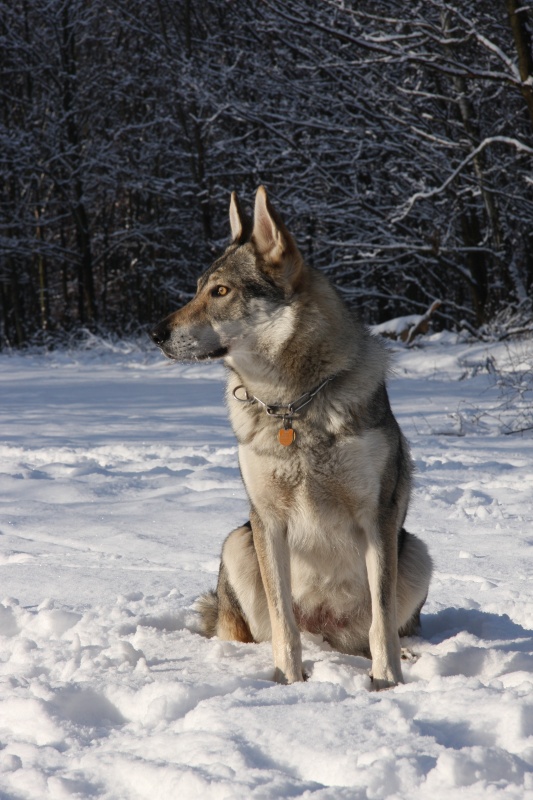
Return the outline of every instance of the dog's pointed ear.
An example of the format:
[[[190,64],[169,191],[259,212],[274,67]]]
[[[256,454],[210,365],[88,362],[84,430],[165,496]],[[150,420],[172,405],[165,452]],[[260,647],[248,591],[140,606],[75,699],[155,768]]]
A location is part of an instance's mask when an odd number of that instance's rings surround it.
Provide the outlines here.
[[[253,239],[258,249],[263,256],[274,255],[282,247],[281,236],[281,232],[279,228],[279,221],[275,219],[275,213],[270,203],[264,186],[260,186],[256,193],[254,215]]]
[[[243,244],[251,237],[252,225],[248,217],[243,211],[235,191],[232,191],[231,196],[229,212],[232,240],[233,243]]]
[[[265,263],[277,277],[295,288],[303,268],[303,261],[295,242],[278,215],[271,205],[264,186],[260,186],[257,191],[255,200],[254,221],[252,236],[252,240]]]
[[[245,227],[245,222],[243,213],[236,193],[234,190],[231,194],[229,213],[230,224],[231,228],[232,241],[240,240],[243,235]]]

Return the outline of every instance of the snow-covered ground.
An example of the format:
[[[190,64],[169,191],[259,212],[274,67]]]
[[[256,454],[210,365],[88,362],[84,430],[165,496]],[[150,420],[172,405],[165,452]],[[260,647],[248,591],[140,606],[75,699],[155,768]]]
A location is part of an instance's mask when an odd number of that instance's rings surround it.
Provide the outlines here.
[[[444,334],[425,339],[422,348],[396,350],[396,374],[390,385],[393,406],[412,445],[417,471],[416,487],[407,527],[425,539],[435,560],[435,574],[423,615],[423,637],[406,642],[420,657],[404,666],[405,684],[384,693],[369,692],[368,660],[334,653],[318,637],[304,636],[304,658],[309,681],[292,687],[273,684],[270,646],[209,641],[198,635],[194,599],[215,584],[221,543],[228,532],[247,518],[247,505],[237,466],[236,449],[223,404],[223,369],[217,365],[181,366],[168,363],[157,353],[127,345],[66,352],[0,355],[0,797],[4,800],[99,798],[106,800],[272,799],[355,800],[362,798],[533,798],[533,433],[506,435],[502,432],[516,421],[516,406],[504,407],[492,373],[493,364],[511,370],[507,347],[471,345]],[[523,343],[513,350],[513,369],[532,367],[533,346]]]

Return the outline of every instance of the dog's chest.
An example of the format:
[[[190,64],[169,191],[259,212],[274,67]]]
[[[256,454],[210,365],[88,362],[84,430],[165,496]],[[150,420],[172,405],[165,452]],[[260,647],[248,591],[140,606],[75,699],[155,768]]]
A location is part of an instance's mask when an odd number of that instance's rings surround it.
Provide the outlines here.
[[[286,533],[290,556],[291,582],[293,597],[302,614],[315,613],[316,609],[326,609],[340,619],[358,604],[364,604],[367,593],[365,557],[366,544],[365,531],[370,530],[377,515],[383,470],[388,456],[388,449],[381,431],[372,430],[360,435],[327,442],[324,437],[304,448],[301,439],[286,449],[279,445],[262,450],[252,446],[240,445],[239,452],[242,476],[252,503],[263,523],[267,534],[278,535],[281,528]]]
[[[353,521],[362,513],[372,513],[378,501],[383,470],[388,457],[388,448],[383,434],[377,429],[360,435],[333,442],[316,442],[314,447],[304,448],[297,442],[286,448],[277,443],[266,451],[243,445],[239,449],[240,466],[246,488],[253,505],[261,516],[273,515],[294,528],[300,525],[309,528],[309,520],[333,519],[339,514]]]

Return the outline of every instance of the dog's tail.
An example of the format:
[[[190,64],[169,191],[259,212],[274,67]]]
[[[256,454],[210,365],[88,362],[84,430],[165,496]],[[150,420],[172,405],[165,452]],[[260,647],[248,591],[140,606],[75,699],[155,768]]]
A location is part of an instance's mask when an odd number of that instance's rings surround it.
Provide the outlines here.
[[[218,597],[215,591],[211,590],[200,597],[197,602],[196,606],[200,614],[201,620],[201,631],[204,636],[210,638],[216,635],[218,621],[219,609]]]

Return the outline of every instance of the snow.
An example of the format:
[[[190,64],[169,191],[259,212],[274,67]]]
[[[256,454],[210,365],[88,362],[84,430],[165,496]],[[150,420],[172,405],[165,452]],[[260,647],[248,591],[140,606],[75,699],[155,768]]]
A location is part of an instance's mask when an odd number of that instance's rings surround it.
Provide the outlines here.
[[[533,798],[533,615],[532,562],[533,434],[505,435],[522,400],[503,402],[495,375],[531,365],[532,343],[517,344],[518,356],[502,345],[471,345],[451,335],[426,336],[417,348],[394,347],[396,371],[390,385],[393,407],[412,445],[417,470],[416,487],[407,527],[427,541],[435,562],[435,574],[422,618],[422,637],[403,642],[419,657],[404,663],[405,684],[383,693],[371,693],[367,659],[335,653],[316,636],[304,635],[305,685],[274,685],[270,646],[232,643],[201,638],[193,602],[201,592],[215,585],[220,547],[226,534],[247,518],[247,505],[237,466],[236,447],[223,404],[223,369],[218,365],[182,366],[167,363],[157,353],[126,344],[85,350],[0,355],[0,797],[15,800],[79,798],[170,800],[196,798],[304,798],[318,800],[373,798]]]
[[[423,322],[424,315],[413,314],[392,319],[371,327],[372,333],[379,335],[384,335],[393,338],[400,338],[402,334],[406,333],[412,328]]]

